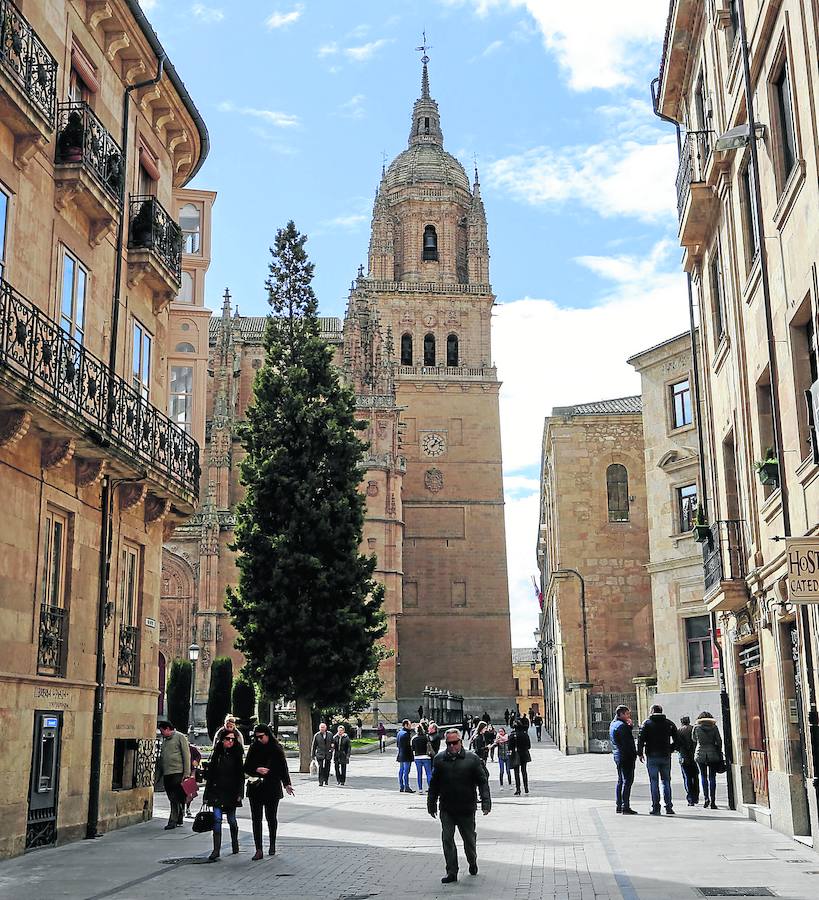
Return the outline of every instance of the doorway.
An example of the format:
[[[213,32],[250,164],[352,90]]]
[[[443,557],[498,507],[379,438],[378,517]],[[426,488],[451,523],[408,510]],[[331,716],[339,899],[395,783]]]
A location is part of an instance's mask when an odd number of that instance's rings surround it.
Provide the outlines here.
[[[746,665],[743,677],[745,708],[745,720],[750,758],[750,767],[756,804],[769,808],[767,742],[764,718],[764,711],[758,643],[744,648],[740,655],[740,661],[756,662],[756,665]],[[752,650],[756,650],[755,661],[753,656]]]

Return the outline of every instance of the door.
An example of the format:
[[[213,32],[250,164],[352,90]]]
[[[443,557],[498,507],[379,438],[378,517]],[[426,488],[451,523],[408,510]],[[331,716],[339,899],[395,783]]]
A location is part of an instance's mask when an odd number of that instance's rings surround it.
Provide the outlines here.
[[[751,772],[756,804],[769,807],[768,786],[768,768],[761,682],[760,669],[757,668],[744,672],[745,707],[746,725],[750,755]]]
[[[25,849],[34,849],[55,844],[57,836],[56,824],[59,782],[59,764],[62,724],[62,713],[54,711],[34,711],[34,728]]]

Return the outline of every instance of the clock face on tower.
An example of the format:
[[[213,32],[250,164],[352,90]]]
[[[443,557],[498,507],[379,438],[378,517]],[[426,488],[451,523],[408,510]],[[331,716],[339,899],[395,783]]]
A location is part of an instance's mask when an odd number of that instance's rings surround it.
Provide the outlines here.
[[[428,457],[437,457],[444,453],[446,449],[446,440],[443,434],[432,432],[428,432],[421,438],[421,449],[423,454]]]

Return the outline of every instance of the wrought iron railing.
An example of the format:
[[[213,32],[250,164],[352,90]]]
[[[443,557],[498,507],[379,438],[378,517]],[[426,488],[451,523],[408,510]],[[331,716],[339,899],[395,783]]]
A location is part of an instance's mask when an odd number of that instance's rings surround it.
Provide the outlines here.
[[[74,419],[84,432],[92,430],[101,442],[106,441],[162,474],[180,489],[183,496],[198,498],[199,448],[197,442],[41,311],[0,278],[0,381],[4,380],[5,370],[9,370],[26,392],[27,399],[39,400],[59,407],[67,418]]]
[[[121,624],[119,630],[117,665],[117,682],[121,684],[137,684],[139,673],[139,629],[131,625]]]
[[[709,130],[689,131],[683,137],[676,183],[677,192],[678,214],[682,217],[692,184],[704,182],[706,166],[712,152],[713,138],[713,132]]]
[[[122,203],[123,165],[122,150],[85,101],[58,103],[57,118],[57,146],[55,160],[56,164],[82,163],[95,177],[100,184],[121,207]]]
[[[177,281],[181,284],[181,262],[183,241],[180,227],[154,196],[147,195],[131,196],[129,215],[129,249],[145,249],[152,250],[173,274]]]
[[[63,677],[65,673],[65,655],[67,632],[67,609],[43,603],[40,610],[39,640],[38,647],[37,668],[38,674],[44,674]]]
[[[0,65],[18,84],[29,100],[53,127],[56,99],[57,62],[26,19],[10,0],[0,0]]]
[[[746,562],[742,527],[744,523],[740,520],[725,520],[712,523],[710,536],[703,544],[703,560],[705,587],[707,592],[721,582],[743,580],[746,573]]]

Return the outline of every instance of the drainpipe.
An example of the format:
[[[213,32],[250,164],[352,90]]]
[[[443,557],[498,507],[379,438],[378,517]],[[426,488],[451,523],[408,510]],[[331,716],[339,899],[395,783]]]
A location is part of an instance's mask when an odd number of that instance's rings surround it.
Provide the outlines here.
[[[588,646],[587,623],[585,588],[585,581],[583,577],[575,568],[564,567],[553,572],[552,575],[563,576],[571,574],[577,577],[580,582],[580,592],[582,623],[583,637],[584,667],[584,679],[587,684],[589,683],[589,663]]]

